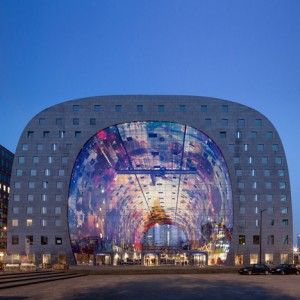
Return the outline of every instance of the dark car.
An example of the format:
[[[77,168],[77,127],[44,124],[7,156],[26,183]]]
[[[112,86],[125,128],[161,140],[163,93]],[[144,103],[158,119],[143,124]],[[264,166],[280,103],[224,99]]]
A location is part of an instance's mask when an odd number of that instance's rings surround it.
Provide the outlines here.
[[[264,274],[266,275],[271,273],[271,270],[269,266],[265,264],[252,264],[254,265],[247,266],[240,269],[239,270],[238,272],[242,275],[245,274],[249,275],[254,274]]]
[[[279,274],[283,275],[288,274],[294,274],[299,275],[300,273],[300,268],[293,264],[282,264],[272,269],[272,273],[275,274]]]

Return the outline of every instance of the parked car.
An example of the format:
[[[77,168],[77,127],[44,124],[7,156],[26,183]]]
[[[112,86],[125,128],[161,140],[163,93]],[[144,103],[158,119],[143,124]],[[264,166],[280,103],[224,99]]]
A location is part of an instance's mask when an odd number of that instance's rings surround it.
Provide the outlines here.
[[[283,275],[288,274],[294,274],[299,275],[300,273],[300,267],[297,266],[293,264],[280,264],[280,265],[272,269],[272,273],[275,274],[279,274]]]
[[[254,274],[264,274],[266,275],[271,273],[271,269],[268,265],[264,264],[252,264],[254,265],[247,266],[240,269],[239,270],[238,272],[242,275],[245,274],[249,275]]]

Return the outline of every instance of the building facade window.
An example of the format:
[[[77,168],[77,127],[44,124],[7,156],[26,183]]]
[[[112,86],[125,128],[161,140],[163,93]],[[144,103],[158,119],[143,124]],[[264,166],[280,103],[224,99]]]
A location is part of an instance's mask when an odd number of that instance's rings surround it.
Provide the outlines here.
[[[245,245],[246,243],[246,239],[245,235],[239,235],[239,244],[241,245]]]

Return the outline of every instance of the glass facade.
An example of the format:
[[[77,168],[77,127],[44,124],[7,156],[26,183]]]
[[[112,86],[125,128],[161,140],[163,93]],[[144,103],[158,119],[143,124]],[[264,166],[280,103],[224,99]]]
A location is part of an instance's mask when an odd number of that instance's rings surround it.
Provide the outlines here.
[[[69,206],[68,220],[72,248],[76,258],[78,254],[129,253],[142,253],[147,250],[160,251],[170,249],[206,252],[211,263],[224,261],[229,250],[233,225],[232,194],[227,166],[219,147],[206,135],[200,131],[185,125],[169,122],[147,121],[149,122],[133,122],[116,125],[97,132],[82,148],[74,164],[70,185],[68,202]]]

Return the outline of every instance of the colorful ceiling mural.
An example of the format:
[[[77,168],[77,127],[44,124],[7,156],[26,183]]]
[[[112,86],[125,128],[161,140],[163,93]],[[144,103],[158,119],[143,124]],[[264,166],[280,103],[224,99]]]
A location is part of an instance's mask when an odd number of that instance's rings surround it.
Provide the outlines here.
[[[115,125],[100,131],[91,138],[84,146],[76,159],[70,183],[69,198],[69,228],[72,247],[75,253],[88,251],[87,240],[97,240],[97,251],[111,251],[116,247],[123,249],[142,249],[143,235],[156,224],[165,224],[176,225],[185,235],[188,241],[190,249],[200,249],[210,251],[228,252],[230,242],[233,218],[232,211],[232,196],[228,170],[223,156],[217,145],[203,132],[185,125],[169,122],[147,121],[149,122],[133,122]]]

